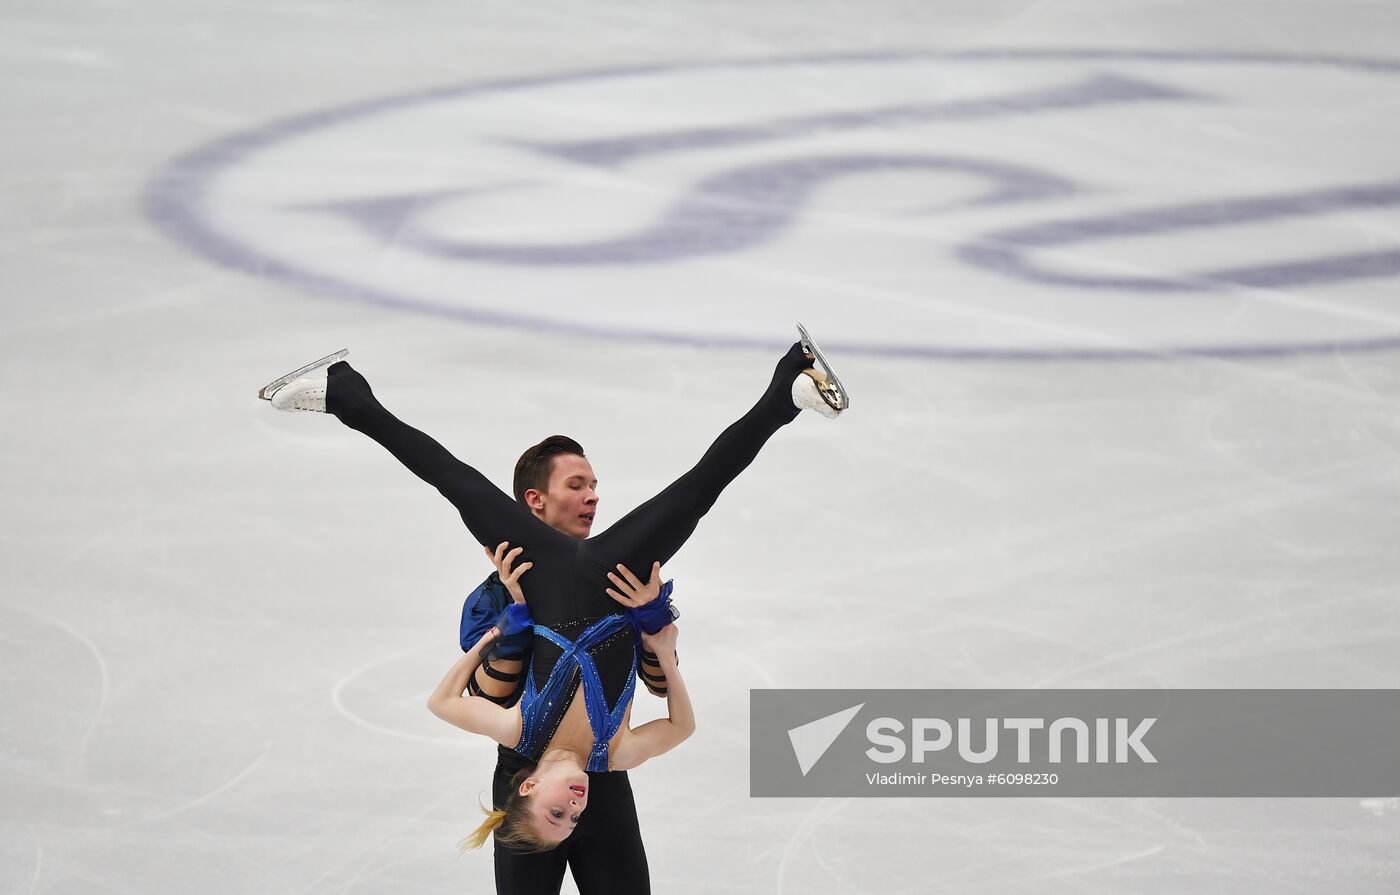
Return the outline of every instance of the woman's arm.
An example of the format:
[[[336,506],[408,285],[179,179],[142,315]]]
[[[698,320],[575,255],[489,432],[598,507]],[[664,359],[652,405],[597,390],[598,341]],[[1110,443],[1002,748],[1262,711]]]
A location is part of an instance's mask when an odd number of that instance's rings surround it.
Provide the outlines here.
[[[640,656],[638,675],[647,690],[656,697],[665,698],[668,694],[668,681],[657,655],[644,649]]]
[[[429,697],[427,703],[429,709],[439,718],[470,732],[486,736],[503,745],[514,746],[519,740],[520,728],[519,713],[505,708],[488,700],[465,695],[470,678],[481,662],[481,654],[494,640],[499,632],[494,628],[489,631],[451,667]]]
[[[657,656],[668,682],[667,704],[669,717],[651,721],[629,731],[611,757],[611,770],[629,770],[674,748],[693,734],[696,726],[693,710],[685,683],[678,670],[675,647],[677,636],[676,625],[670,624],[653,635],[642,634],[643,645]]]
[[[503,707],[508,707],[516,701],[523,684],[524,657],[518,656],[508,658],[498,655],[488,655],[482,658],[479,665],[468,679],[467,692],[472,696],[481,698]]]
[[[610,571],[607,576],[616,588],[606,588],[606,593],[623,606],[631,613],[653,603],[660,596],[662,588],[660,562],[653,564],[650,580],[644,584],[623,564],[616,565],[622,576]],[[667,677],[655,653],[644,648],[641,652],[638,675],[649,692],[663,698],[667,696]]]
[[[512,639],[519,641],[523,637],[523,643],[509,640],[503,645],[498,642],[494,649],[487,647],[483,653],[481,662],[468,679],[468,693],[505,707],[514,704],[523,685],[523,671],[529,647],[529,631]],[[496,567],[499,579],[514,603],[525,604],[525,598],[519,582],[520,577],[533,566],[532,561],[513,566],[521,552],[521,548],[510,549],[510,544],[502,542],[493,552],[490,548],[483,548]]]

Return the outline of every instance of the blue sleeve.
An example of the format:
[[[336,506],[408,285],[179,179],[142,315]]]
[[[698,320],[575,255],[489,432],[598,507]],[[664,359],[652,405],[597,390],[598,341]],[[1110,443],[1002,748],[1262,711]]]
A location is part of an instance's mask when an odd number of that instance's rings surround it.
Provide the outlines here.
[[[467,597],[463,607],[460,626],[460,647],[465,652],[470,650],[483,635],[493,626],[500,615],[512,602],[497,573],[493,573]]]
[[[629,607],[624,611],[635,628],[648,634],[654,634],[680,617],[679,612],[672,604],[673,581],[665,581],[657,598],[639,607]]]

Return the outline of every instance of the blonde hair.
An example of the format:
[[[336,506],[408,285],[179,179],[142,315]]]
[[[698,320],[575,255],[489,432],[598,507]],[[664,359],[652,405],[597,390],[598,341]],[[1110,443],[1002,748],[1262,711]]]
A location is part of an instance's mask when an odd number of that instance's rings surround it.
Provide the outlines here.
[[[486,818],[476,829],[458,844],[459,853],[480,848],[494,832],[497,842],[518,852],[531,853],[552,850],[559,843],[551,843],[539,837],[529,826],[529,802],[527,796],[522,796],[519,791],[521,785],[536,768],[526,767],[516,772],[511,781],[511,786],[504,809],[488,809],[484,804],[480,806]]]
[[[486,816],[486,820],[482,823],[471,833],[458,843],[458,853],[464,853],[481,847],[492,833],[503,824],[507,814],[505,810],[488,809],[482,804],[481,809]]]

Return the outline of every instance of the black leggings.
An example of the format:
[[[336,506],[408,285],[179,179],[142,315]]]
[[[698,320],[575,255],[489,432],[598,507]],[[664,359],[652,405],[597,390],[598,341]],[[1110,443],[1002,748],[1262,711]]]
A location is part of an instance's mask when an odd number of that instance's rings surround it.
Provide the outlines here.
[[[375,398],[366,380],[343,361],[329,368],[327,408],[344,424],[365,434],[390,451],[404,466],[443,494],[458,511],[474,539],[491,549],[503,541],[524,549],[519,561],[533,561],[528,584],[530,612],[536,622],[547,625],[570,619],[605,615],[618,611],[618,605],[606,595],[606,574],[620,562],[644,576],[656,560],[665,563],[684,543],[726,486],[750,464],[766,441],[800,412],[791,401],[791,382],[810,363],[796,343],[778,363],[769,386],[755,405],[718,437],[696,465],[669,486],[595,537],[579,540],[551,528],[469,465],[460,461],[432,438],[397,419]]]
[[[343,361],[330,367],[326,408],[344,424],[373,438],[416,475],[439,490],[458,511],[475,540],[491,548],[504,541],[524,549],[520,561],[534,561],[528,584],[531,615],[541,625],[616,612],[618,607],[605,593],[607,572],[620,562],[645,576],[653,561],[667,562],[684,543],[725,487],[752,462],[767,439],[798,415],[790,394],[792,380],[809,364],[798,343],[778,363],[769,386],[754,406],[720,435],[694,467],[661,492],[596,537],[580,541],[555,530],[425,434],[398,420],[378,402],[364,378]],[[497,892],[503,895],[558,895],[566,866],[571,869],[581,895],[646,895],[650,890],[648,868],[629,780],[625,772],[590,773],[590,803],[572,835],[548,853],[522,854],[496,844],[494,856]],[[502,807],[511,777],[524,759],[502,747],[493,787],[494,804]]]
[[[520,853],[496,843],[493,849],[497,895],[559,895],[566,866],[571,871],[580,895],[650,895],[649,870],[627,772],[590,773],[589,804],[572,834],[553,850],[539,853]],[[494,805],[503,807],[515,771],[533,763],[501,746],[493,786]]]

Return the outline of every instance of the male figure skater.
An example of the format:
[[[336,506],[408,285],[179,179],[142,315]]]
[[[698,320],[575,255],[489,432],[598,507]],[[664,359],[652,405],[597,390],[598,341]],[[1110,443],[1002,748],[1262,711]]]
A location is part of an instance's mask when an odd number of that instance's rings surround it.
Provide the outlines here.
[[[544,494],[537,489],[525,508],[507,498],[476,470],[456,458],[423,433],[399,421],[378,402],[364,378],[341,361],[344,351],[317,361],[266,386],[259,394],[279,409],[330,412],[344,424],[376,440],[419,477],[435,487],[455,506],[476,541],[489,549],[505,541],[523,547],[525,562],[535,568],[531,586],[560,599],[609,600],[602,595],[604,573],[622,565],[639,568],[667,560],[679,549],[728,483],[750,464],[768,438],[805,408],[833,418],[850,404],[845,391],[806,332],[799,327],[801,338],[778,362],[771,381],[755,406],[720,435],[694,468],[599,536],[589,538],[597,502],[592,468],[581,454],[570,451],[551,459]],[[638,833],[599,848],[608,863],[598,885],[611,885],[614,891],[644,891],[620,885],[619,871],[631,845],[645,879],[645,860]],[[528,865],[503,862],[497,848],[498,891],[549,891],[522,881],[517,886],[501,876]],[[635,808],[627,785],[624,799],[615,807],[635,825]],[[328,378],[318,380],[305,374],[328,367]],[[563,870],[559,863],[551,890],[557,893]],[[555,500],[548,499],[557,476],[562,489]],[[570,862],[578,879],[580,862]]]

